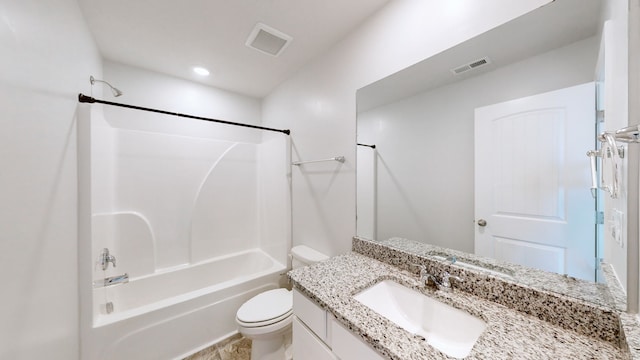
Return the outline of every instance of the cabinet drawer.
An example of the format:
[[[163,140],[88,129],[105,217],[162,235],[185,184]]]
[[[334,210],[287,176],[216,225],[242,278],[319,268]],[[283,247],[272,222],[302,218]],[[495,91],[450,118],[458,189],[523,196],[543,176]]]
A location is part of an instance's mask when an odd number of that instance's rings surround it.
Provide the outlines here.
[[[325,343],[327,342],[327,318],[326,311],[321,308],[295,289],[293,289],[293,312],[303,323]]]
[[[293,318],[293,359],[316,360],[339,360],[324,343],[318,338],[295,316]]]

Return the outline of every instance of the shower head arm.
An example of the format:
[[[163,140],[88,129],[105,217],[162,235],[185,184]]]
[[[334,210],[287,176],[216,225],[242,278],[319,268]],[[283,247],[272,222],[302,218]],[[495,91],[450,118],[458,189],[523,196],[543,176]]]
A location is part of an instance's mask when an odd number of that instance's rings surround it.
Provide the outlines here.
[[[103,83],[110,87],[111,90],[114,96],[117,97],[123,94],[121,90],[118,89],[113,86],[108,82],[103,80],[96,79],[92,76],[90,76],[90,81],[91,85],[93,85],[97,82]]]

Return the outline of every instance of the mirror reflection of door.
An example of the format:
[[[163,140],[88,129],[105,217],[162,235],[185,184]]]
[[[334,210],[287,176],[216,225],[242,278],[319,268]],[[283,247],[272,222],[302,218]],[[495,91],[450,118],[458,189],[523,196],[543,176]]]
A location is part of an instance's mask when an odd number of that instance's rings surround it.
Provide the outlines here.
[[[564,274],[591,281],[595,280],[596,264],[596,244],[595,225],[596,203],[589,190],[589,164],[585,153],[594,146],[596,117],[595,108],[595,83],[581,85],[482,107],[475,110],[475,213],[476,220],[475,241],[475,253],[481,255],[540,269]]]
[[[475,234],[478,230],[477,220],[485,219],[487,232],[497,224],[487,215],[475,216],[474,167],[474,109],[604,79],[593,76],[604,48],[599,30],[602,26],[602,2],[598,0],[565,0],[554,2],[358,90],[357,97],[357,143],[377,145],[375,149],[357,146],[357,235],[380,240],[400,237],[444,248],[471,253],[475,252]],[[579,265],[585,275],[578,275],[570,269],[571,255],[555,254],[554,267],[557,271],[592,280],[597,256],[594,251],[587,264]],[[590,147],[575,153],[585,170],[583,191],[590,197],[589,160],[585,152],[596,148],[594,124],[590,122]],[[590,204],[589,222],[584,225],[590,232],[594,226],[595,211]],[[616,248],[611,251],[611,259],[624,262],[624,253]],[[566,244],[547,244],[542,241],[545,246],[566,248]],[[457,70],[469,64],[472,70],[461,72]],[[594,236],[589,236],[591,247],[595,247]],[[525,259],[529,260],[532,251],[528,248]],[[475,66],[483,59],[490,59],[481,66]],[[584,238],[580,233],[570,239]]]

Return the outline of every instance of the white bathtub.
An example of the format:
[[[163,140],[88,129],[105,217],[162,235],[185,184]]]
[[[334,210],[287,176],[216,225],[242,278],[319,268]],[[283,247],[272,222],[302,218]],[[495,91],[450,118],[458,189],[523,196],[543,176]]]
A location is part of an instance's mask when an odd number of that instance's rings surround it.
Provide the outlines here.
[[[94,315],[91,336],[82,337],[89,343],[82,344],[82,360],[145,360],[180,359],[187,355],[219,341],[236,332],[235,313],[241,304],[259,292],[278,287],[281,276],[286,267],[259,249],[254,249],[193,265],[176,268],[151,275],[130,279],[129,283],[94,290]],[[113,302],[114,312],[106,315],[102,309],[106,301]]]

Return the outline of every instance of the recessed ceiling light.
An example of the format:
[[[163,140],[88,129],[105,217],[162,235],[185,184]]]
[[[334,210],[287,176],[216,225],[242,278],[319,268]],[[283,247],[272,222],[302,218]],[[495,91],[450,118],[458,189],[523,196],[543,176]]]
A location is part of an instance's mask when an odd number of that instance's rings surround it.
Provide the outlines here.
[[[196,74],[203,76],[207,76],[211,73],[205,68],[201,67],[194,67],[193,70]]]

